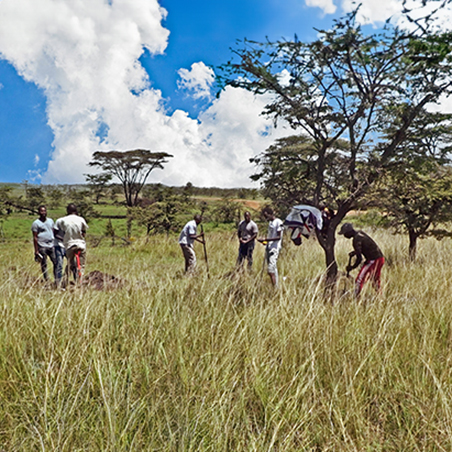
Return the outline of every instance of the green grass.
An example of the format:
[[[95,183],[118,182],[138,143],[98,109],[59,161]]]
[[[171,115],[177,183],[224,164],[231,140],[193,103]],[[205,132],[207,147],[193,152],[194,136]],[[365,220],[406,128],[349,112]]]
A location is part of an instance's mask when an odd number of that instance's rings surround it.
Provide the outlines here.
[[[47,289],[39,281],[39,268],[32,260],[31,240],[11,240],[1,243],[0,350],[0,443],[5,451],[55,450],[60,451],[353,451],[452,450],[452,306],[449,299],[452,292],[452,242],[428,240],[419,243],[419,260],[413,264],[406,260],[407,238],[378,230],[371,233],[384,250],[388,262],[383,271],[383,294],[378,296],[368,287],[359,303],[346,293],[334,305],[323,300],[320,278],[324,268],[322,252],[314,241],[305,241],[299,248],[286,241],[280,260],[281,289],[275,293],[266,274],[261,274],[263,250],[259,245],[255,253],[255,267],[252,275],[232,275],[238,246],[234,232],[211,232],[207,238],[211,278],[207,277],[200,244],[196,244],[199,272],[194,278],[182,277],[183,260],[175,235],[138,239],[130,246],[110,246],[110,239],[88,249],[87,272],[98,270],[129,281],[122,289],[101,292],[84,287],[64,292]],[[344,268],[351,242],[338,238],[338,262]],[[339,287],[349,287],[343,279]]]

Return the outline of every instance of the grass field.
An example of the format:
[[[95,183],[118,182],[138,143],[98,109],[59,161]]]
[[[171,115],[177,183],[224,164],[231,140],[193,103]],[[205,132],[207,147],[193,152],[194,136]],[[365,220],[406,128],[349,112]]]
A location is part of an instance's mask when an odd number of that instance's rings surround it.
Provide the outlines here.
[[[140,237],[129,246],[110,246],[109,240],[88,249],[87,272],[98,270],[127,280],[123,287],[102,292],[86,287],[57,292],[41,284],[38,265],[33,262],[31,239],[10,237],[0,244],[1,261],[0,330],[0,450],[11,451],[427,451],[452,451],[452,265],[452,242],[428,240],[420,242],[418,262],[410,264],[406,257],[407,238],[379,230],[371,232],[388,259],[383,272],[383,295],[377,295],[368,287],[359,303],[346,293],[334,304],[323,301],[320,280],[324,266],[320,247],[311,239],[298,248],[286,240],[280,259],[281,288],[275,293],[266,274],[261,275],[263,247],[256,248],[253,275],[233,274],[237,245],[234,232],[216,232],[208,235],[210,278],[206,274],[201,245],[196,245],[200,271],[195,278],[182,277],[183,259],[175,236],[153,236],[147,242]],[[340,268],[345,267],[351,243],[339,237],[337,249]],[[350,288],[346,280],[339,281],[340,290]]]

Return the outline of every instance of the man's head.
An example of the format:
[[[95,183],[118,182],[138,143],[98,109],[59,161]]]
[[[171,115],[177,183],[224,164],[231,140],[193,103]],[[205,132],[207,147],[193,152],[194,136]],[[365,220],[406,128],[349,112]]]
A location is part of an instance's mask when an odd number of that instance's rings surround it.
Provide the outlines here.
[[[70,203],[67,207],[67,214],[69,215],[73,214],[77,215],[77,208],[74,203]]]
[[[341,228],[338,234],[343,235],[347,238],[352,238],[356,233],[351,223],[344,223]]]
[[[196,214],[194,217],[194,219],[196,223],[196,224],[200,224],[202,221],[202,216],[200,214]]]
[[[262,213],[262,214],[267,221],[272,220],[276,217],[274,217],[274,212],[272,208],[268,206],[267,206],[263,208]]]
[[[244,214],[244,219],[246,223],[249,223],[251,220],[251,215],[249,211],[246,211]]]
[[[38,212],[41,218],[46,218],[47,214],[47,211],[46,206],[43,205],[39,206],[38,211]]]

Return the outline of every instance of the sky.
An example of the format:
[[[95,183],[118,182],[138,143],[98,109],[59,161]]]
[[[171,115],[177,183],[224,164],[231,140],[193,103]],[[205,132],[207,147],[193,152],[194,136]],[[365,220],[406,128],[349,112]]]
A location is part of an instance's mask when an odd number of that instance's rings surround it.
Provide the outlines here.
[[[261,41],[293,38],[295,33],[303,42],[315,39],[317,29],[330,28],[333,19],[354,7],[351,0],[76,0],[0,0],[0,182],[29,182],[49,184],[84,183],[84,174],[94,172],[87,164],[96,150],[126,150],[139,148],[167,152],[173,156],[163,169],[152,171],[149,181],[180,187],[188,182],[202,187],[253,187],[250,177],[256,170],[248,160],[268,148],[276,139],[294,133],[282,124],[276,126],[261,113],[269,98],[265,96],[257,97],[241,89],[229,87],[217,94],[214,80],[220,65],[228,61],[238,40],[246,38]],[[401,0],[362,0],[361,20],[375,26],[401,9]]]

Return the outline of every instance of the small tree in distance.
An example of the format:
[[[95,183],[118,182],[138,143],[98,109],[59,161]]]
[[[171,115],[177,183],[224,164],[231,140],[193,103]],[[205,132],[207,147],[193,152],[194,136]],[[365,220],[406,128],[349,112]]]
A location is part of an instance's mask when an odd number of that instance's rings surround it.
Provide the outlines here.
[[[45,191],[46,193],[47,198],[49,201],[49,206],[51,209],[55,209],[59,207],[61,204],[63,200],[64,196],[63,190],[59,187],[55,185],[50,185],[52,186],[47,186]]]
[[[163,165],[172,155],[165,152],[152,152],[148,150],[140,149],[125,151],[98,151],[93,154],[93,159],[88,165],[101,168],[105,173],[117,178],[121,182],[127,206],[132,207],[136,205],[138,200],[138,196],[151,172],[156,168],[163,169]]]
[[[35,213],[38,213],[38,207],[41,205],[46,204],[46,199],[43,188],[44,187],[38,186],[27,185],[26,192],[26,204],[29,210]]]
[[[370,195],[370,202],[382,211],[396,230],[407,232],[409,237],[409,256],[411,260],[416,260],[417,242],[419,238],[430,236],[440,239],[452,234],[439,227],[443,224],[452,220],[452,169],[451,165],[452,115],[423,111],[415,120],[406,140],[397,153],[398,157],[394,158],[392,164],[387,166],[376,183],[373,191]],[[406,160],[405,155],[410,155],[410,159]]]
[[[106,173],[101,174],[95,174],[91,175],[89,174],[85,174],[85,179],[89,188],[91,194],[94,200],[95,204],[99,204],[100,198],[106,196],[106,192],[109,186],[110,182],[112,178],[112,174]]]
[[[452,232],[437,227],[452,220],[452,168],[438,166],[429,172],[422,173],[406,169],[403,173],[391,173],[380,179],[376,193],[380,198],[377,204],[382,208],[391,225],[397,231],[407,232],[409,239],[409,257],[413,262],[416,257],[418,239],[430,236],[440,239],[452,236]]]

